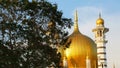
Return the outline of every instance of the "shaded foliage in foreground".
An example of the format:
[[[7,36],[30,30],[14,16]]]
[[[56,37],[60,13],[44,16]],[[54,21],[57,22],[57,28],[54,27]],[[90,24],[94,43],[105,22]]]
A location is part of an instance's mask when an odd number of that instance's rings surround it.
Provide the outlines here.
[[[44,0],[34,1],[30,2],[27,0],[0,0],[0,68],[43,68],[51,66],[51,65],[55,67],[60,67],[60,55],[57,51],[56,47],[59,45],[64,45],[66,41],[68,33],[68,32],[65,31],[65,28],[70,28],[72,21],[71,23],[71,19],[65,18],[62,17],[62,12],[61,12],[57,10],[57,6],[56,4],[52,4]]]

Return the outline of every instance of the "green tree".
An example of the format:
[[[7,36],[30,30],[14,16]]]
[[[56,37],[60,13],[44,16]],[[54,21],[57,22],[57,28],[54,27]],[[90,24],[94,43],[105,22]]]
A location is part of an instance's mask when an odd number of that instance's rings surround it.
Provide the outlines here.
[[[72,25],[71,19],[65,18],[62,17],[62,12],[60,11],[58,11],[57,6],[56,4],[52,4],[44,0],[34,1],[34,0],[31,2],[27,0],[0,0],[0,67],[3,68],[44,68],[52,65],[55,67],[60,67],[60,57],[61,57],[59,53],[57,53],[57,51],[56,47],[62,45],[64,45],[67,38],[68,32],[64,30]]]

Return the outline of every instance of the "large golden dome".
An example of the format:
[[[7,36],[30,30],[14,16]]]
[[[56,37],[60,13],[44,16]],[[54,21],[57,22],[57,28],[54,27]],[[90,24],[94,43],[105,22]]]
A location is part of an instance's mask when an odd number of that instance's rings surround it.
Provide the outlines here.
[[[93,40],[88,37],[84,35],[79,32],[73,32],[73,33],[69,38],[69,39],[71,42],[70,47],[69,45],[69,49],[68,47],[65,52],[67,59],[68,63],[68,67],[71,68],[73,67],[74,68],[75,64],[76,66],[77,67],[82,68],[86,68],[86,57],[88,56],[91,61],[91,68],[95,68],[95,67],[97,63],[97,49],[95,44]]]
[[[68,68],[76,68],[74,67],[81,68],[86,68],[86,56],[88,59],[88,56],[90,61],[91,65],[90,63],[91,68],[96,68],[97,66],[97,49],[96,45],[93,40],[86,36],[80,33],[78,29],[78,23],[77,25],[78,20],[77,17],[77,13],[76,15],[74,27],[74,31],[69,37],[68,42],[71,41],[70,45],[67,49],[66,47],[65,53],[66,59],[68,63]]]

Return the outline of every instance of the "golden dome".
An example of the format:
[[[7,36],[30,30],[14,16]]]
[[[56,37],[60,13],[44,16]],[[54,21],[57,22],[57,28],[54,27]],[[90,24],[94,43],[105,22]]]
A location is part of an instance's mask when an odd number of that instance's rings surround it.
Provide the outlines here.
[[[98,18],[100,19],[97,19],[96,23],[97,25],[102,24],[104,24],[104,20],[102,18]]]
[[[65,53],[67,60],[68,64],[68,68],[75,68],[73,67],[82,68],[86,68],[86,57],[88,56],[90,60],[91,66],[91,68],[96,68],[97,64],[97,49],[96,45],[93,40],[88,37],[84,35],[79,32],[78,27],[76,27],[76,25],[79,26],[75,23],[74,26],[74,32],[69,36],[68,43],[70,41],[71,42],[69,47],[67,49],[66,47]],[[76,21],[74,22],[78,22],[79,21],[74,20]]]
[[[101,14],[99,14],[99,18],[97,19],[96,24],[98,25],[102,24],[103,25],[104,24],[104,20],[101,18]]]
[[[65,50],[67,51],[65,51],[68,62],[68,67],[71,68],[73,67],[74,68],[74,64],[75,65],[80,68],[86,68],[86,64],[85,60],[86,62],[86,58],[88,55],[91,61],[91,68],[95,68],[95,67],[97,63],[97,49],[95,44],[93,40],[88,37],[84,35],[79,32],[74,32],[69,38],[69,39],[71,42],[70,46],[68,46],[70,47]]]

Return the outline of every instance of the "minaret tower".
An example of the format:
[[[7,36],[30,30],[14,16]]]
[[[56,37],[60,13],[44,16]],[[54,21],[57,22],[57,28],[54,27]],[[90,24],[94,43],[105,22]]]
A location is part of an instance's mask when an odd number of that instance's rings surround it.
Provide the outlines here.
[[[101,14],[99,14],[99,17],[96,22],[96,28],[95,28],[91,31],[94,32],[95,36],[95,42],[97,45],[97,50],[98,64],[98,68],[107,68],[107,64],[106,53],[106,46],[107,40],[105,38],[105,33],[109,31],[109,29],[104,26],[104,21],[101,17]]]

